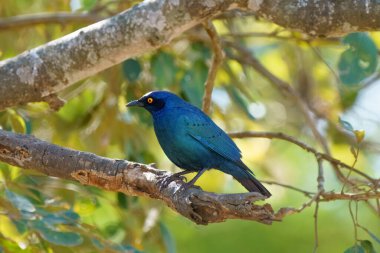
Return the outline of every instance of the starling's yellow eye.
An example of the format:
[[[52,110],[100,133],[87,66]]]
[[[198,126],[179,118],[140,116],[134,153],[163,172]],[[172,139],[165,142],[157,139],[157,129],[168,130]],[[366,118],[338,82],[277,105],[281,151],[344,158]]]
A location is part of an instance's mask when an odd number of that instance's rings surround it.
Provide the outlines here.
[[[153,98],[149,97],[147,100],[148,103],[151,104],[153,103]]]

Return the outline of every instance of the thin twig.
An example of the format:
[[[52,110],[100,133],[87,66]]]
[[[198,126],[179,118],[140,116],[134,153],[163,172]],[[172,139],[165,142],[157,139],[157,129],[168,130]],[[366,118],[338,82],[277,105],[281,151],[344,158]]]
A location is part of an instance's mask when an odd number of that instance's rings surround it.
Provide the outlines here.
[[[311,42],[319,42],[328,43],[333,45],[340,44],[340,40],[336,38],[317,38],[305,37],[303,34],[303,37],[295,36],[293,34],[289,35],[279,35],[279,33],[286,31],[288,30],[277,30],[277,29],[272,32],[267,33],[265,32],[249,32],[245,33],[245,32],[241,33],[237,32],[232,32],[221,34],[222,37],[238,38],[257,37],[271,38],[279,40],[302,42],[310,43],[311,45]]]
[[[371,191],[372,192],[356,193],[343,193],[345,194],[330,192],[321,194],[321,200],[319,201],[327,202],[325,201],[338,200],[346,200],[365,201],[371,199],[380,199],[380,192],[376,191],[375,192]]]
[[[349,209],[350,215],[352,219],[354,227],[354,231],[355,243],[356,244],[358,240],[357,229],[357,222],[355,218],[354,213],[353,213],[351,205],[352,201],[351,199],[348,204],[349,204]]]
[[[353,153],[354,157],[354,161],[352,165],[350,166],[354,168],[358,160],[359,155],[360,151],[360,148],[358,144],[356,151],[355,149]],[[345,185],[346,187],[346,182],[349,181],[350,173],[351,175],[352,170],[351,170],[347,173],[346,180],[343,184],[341,191],[342,194],[344,191]],[[352,146],[351,148],[353,148]]]
[[[318,219],[319,203],[319,199],[317,199],[314,213],[313,218],[314,216],[314,236],[315,242],[313,252],[316,253],[319,245],[318,228]]]
[[[205,90],[203,100],[202,110],[207,114],[210,112],[211,98],[215,80],[217,71],[219,67],[223,61],[224,57],[224,53],[220,41],[220,39],[214,26],[210,20],[203,24],[206,31],[210,38],[212,47],[213,53],[212,61],[209,70],[207,79],[205,83]]]
[[[62,25],[75,22],[76,23],[80,22],[83,23],[91,23],[96,22],[103,19],[101,16],[93,14],[83,13],[56,12],[54,13],[41,13],[22,15],[4,18],[0,19],[0,30],[20,28],[41,24],[60,24]]]
[[[378,184],[375,179],[349,165],[344,163],[339,160],[332,157],[331,155],[319,152],[313,148],[291,136],[284,134],[280,132],[261,132],[247,131],[242,132],[233,132],[228,134],[233,138],[246,138],[253,137],[262,138],[275,139],[273,138],[284,140],[292,143],[313,154],[318,158],[319,157],[333,164],[346,169],[351,170],[361,176],[365,178],[375,185]]]
[[[303,190],[299,188],[289,185],[281,183],[280,183],[273,181],[263,180],[259,180],[262,182],[271,185],[277,185],[286,188],[302,193],[307,197],[311,198],[312,196],[316,194],[316,193],[308,191]]]
[[[323,193],[325,191],[324,188],[324,184],[323,167],[323,161],[321,156],[318,156],[317,159],[318,165],[318,169],[317,186],[318,192]]]
[[[316,127],[316,123],[315,120],[310,113],[308,106],[303,100],[295,89],[289,84],[282,80],[277,77],[263,65],[253,55],[249,50],[239,44],[226,41],[224,42],[240,52],[240,56],[230,56],[231,58],[236,60],[240,62],[243,62],[251,66],[264,77],[267,79],[286,95],[291,95],[303,114],[307,123],[309,126],[314,136],[322,147],[325,153],[330,153],[328,146],[325,140]]]
[[[311,45],[310,41],[308,42],[307,42],[309,46],[315,54],[325,65],[330,71],[333,75],[337,83],[340,83],[340,79],[338,75],[335,71],[330,65],[323,57],[320,52],[319,49]]]

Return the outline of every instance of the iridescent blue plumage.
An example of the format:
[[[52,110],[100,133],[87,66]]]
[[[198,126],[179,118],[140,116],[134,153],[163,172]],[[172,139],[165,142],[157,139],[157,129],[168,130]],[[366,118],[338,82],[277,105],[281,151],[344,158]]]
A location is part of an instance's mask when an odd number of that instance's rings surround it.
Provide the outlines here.
[[[199,109],[183,100],[174,94],[166,91],[155,91],[146,94],[138,100],[130,102],[127,106],[138,106],[143,107],[150,112],[153,118],[155,133],[160,144],[165,153],[172,162],[186,171],[179,174],[196,171],[198,174],[189,184],[193,184],[205,170],[215,168],[233,176],[238,181],[248,190],[254,192],[259,192],[267,197],[272,196],[267,189],[256,179],[251,171],[241,160],[241,151],[226,133],[221,129],[205,114]]]

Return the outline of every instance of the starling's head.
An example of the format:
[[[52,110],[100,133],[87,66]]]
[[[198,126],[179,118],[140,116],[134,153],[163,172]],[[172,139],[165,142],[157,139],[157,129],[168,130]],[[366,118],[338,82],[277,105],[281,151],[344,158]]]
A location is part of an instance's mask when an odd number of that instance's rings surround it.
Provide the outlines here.
[[[149,111],[151,113],[157,112],[163,109],[168,106],[170,106],[177,103],[181,103],[184,102],[184,101],[174,94],[166,91],[152,91],[142,96],[140,99],[129,102],[126,106],[129,107],[135,106],[142,107]]]

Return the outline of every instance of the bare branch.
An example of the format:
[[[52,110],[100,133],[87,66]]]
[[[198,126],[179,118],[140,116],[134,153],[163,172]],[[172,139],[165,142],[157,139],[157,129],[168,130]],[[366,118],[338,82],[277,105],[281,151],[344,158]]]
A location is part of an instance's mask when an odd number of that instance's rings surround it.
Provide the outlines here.
[[[286,135],[282,133],[266,132],[262,132],[247,131],[243,132],[239,132],[229,133],[232,138],[246,138],[250,137],[263,138],[274,139],[272,138],[281,139],[290,142],[315,155],[317,159],[320,158],[330,162],[335,165],[352,171],[368,180],[375,186],[378,184],[376,180],[361,171],[356,169],[353,167],[338,160],[327,154],[319,152],[310,146],[298,140],[291,136]]]
[[[312,36],[321,36],[325,37],[338,36],[345,34],[349,32],[357,31],[380,30],[380,5],[378,1],[366,1],[344,0],[337,1],[327,0],[305,0],[301,1],[297,0],[283,0],[281,1],[250,1],[252,10],[258,15],[271,21],[281,26],[304,32]]]
[[[196,223],[205,225],[209,223],[222,222],[227,219],[238,219],[253,220],[266,224],[270,224],[276,219],[272,208],[269,204],[257,205],[252,202],[265,199],[262,195],[255,193],[227,194],[217,194],[203,191],[198,187],[184,187],[186,183],[180,180],[173,181],[166,187],[162,186],[164,180],[173,174],[156,169],[147,165],[121,160],[117,160],[101,157],[94,154],[68,149],[45,142],[28,135],[22,135],[0,130],[0,161],[26,169],[33,169],[48,175],[77,181],[85,185],[90,185],[112,191],[122,192],[128,195],[144,196],[161,200],[168,206],[182,215]]]
[[[289,185],[273,181],[263,180],[259,180],[263,183],[265,183],[271,185],[277,185],[286,188],[302,193],[307,197],[311,198],[315,193],[308,191],[303,190],[299,188]]]
[[[317,186],[318,192],[322,192],[321,193],[325,191],[324,186],[324,180],[323,165],[323,161],[321,156],[319,156],[317,157],[318,169]],[[350,172],[352,171],[351,169]]]
[[[4,18],[0,18],[0,30],[4,30],[11,29],[27,27],[40,24],[51,24],[51,23],[64,25],[70,23],[93,23],[103,19],[103,18],[98,15],[93,14],[89,13],[80,13],[58,12],[53,13],[39,13],[22,15]]]
[[[50,176],[77,181],[82,184],[95,186],[106,190],[122,192],[128,195],[143,196],[161,200],[168,206],[190,220],[198,224],[204,224],[222,222],[228,219],[240,219],[257,221],[266,224],[270,224],[274,221],[279,221],[284,217],[288,215],[301,212],[319,198],[319,201],[350,200],[363,201],[380,198],[380,192],[375,191],[355,193],[318,192],[300,208],[282,208],[275,214],[270,204],[258,205],[252,203],[266,198],[257,193],[225,194],[217,194],[203,191],[198,187],[184,187],[186,183],[180,180],[173,181],[167,187],[163,187],[164,180],[171,176],[169,172],[158,170],[148,165],[122,160],[117,160],[101,157],[94,154],[74,150],[62,147],[42,141],[32,136],[16,134],[0,130],[0,161],[25,169],[33,169]],[[300,191],[310,196],[312,193],[301,190]],[[296,187],[287,187],[298,191]]]
[[[205,83],[205,90],[203,100],[202,110],[207,114],[209,114],[210,110],[212,92],[214,85],[215,80],[217,71],[219,67],[223,61],[224,55],[223,49],[222,49],[219,37],[215,28],[211,21],[209,21],[203,25],[210,38],[213,52],[212,62],[210,67],[209,70],[207,79]]]
[[[315,209],[313,217],[314,217],[314,238],[315,242],[313,252],[316,253],[319,245],[318,227],[318,218],[319,204],[319,200],[316,201]]]
[[[321,194],[321,198],[320,201],[343,200],[352,200],[356,201],[363,200],[361,201],[372,199],[380,199],[380,192],[378,191],[374,191],[374,192],[354,193],[336,193],[332,192],[326,193]]]
[[[83,79],[121,62],[126,59],[150,52],[168,43],[173,39],[192,27],[218,15],[234,9],[254,12],[288,28],[293,28],[306,32],[313,36],[320,35],[331,35],[361,30],[378,30],[380,22],[379,8],[380,4],[373,1],[364,1],[344,0],[334,4],[329,0],[313,1],[305,0],[301,7],[298,0],[287,0],[280,3],[273,1],[229,0],[210,0],[206,1],[184,0],[171,1],[163,0],[150,0],[141,3],[117,15],[89,26],[49,43],[26,52],[10,59],[0,62],[0,110],[9,107],[43,100],[42,98],[58,92],[78,81]],[[10,21],[6,20],[4,27],[15,23],[24,24],[27,17],[22,18],[18,17]],[[306,116],[308,111],[305,105],[299,104]],[[45,14],[46,21],[53,18]],[[42,17],[33,19],[41,23]],[[315,135],[319,138],[317,131],[312,128]],[[89,16],[77,17],[86,20]],[[307,121],[314,120],[308,115]],[[30,23],[34,20],[29,18]]]

